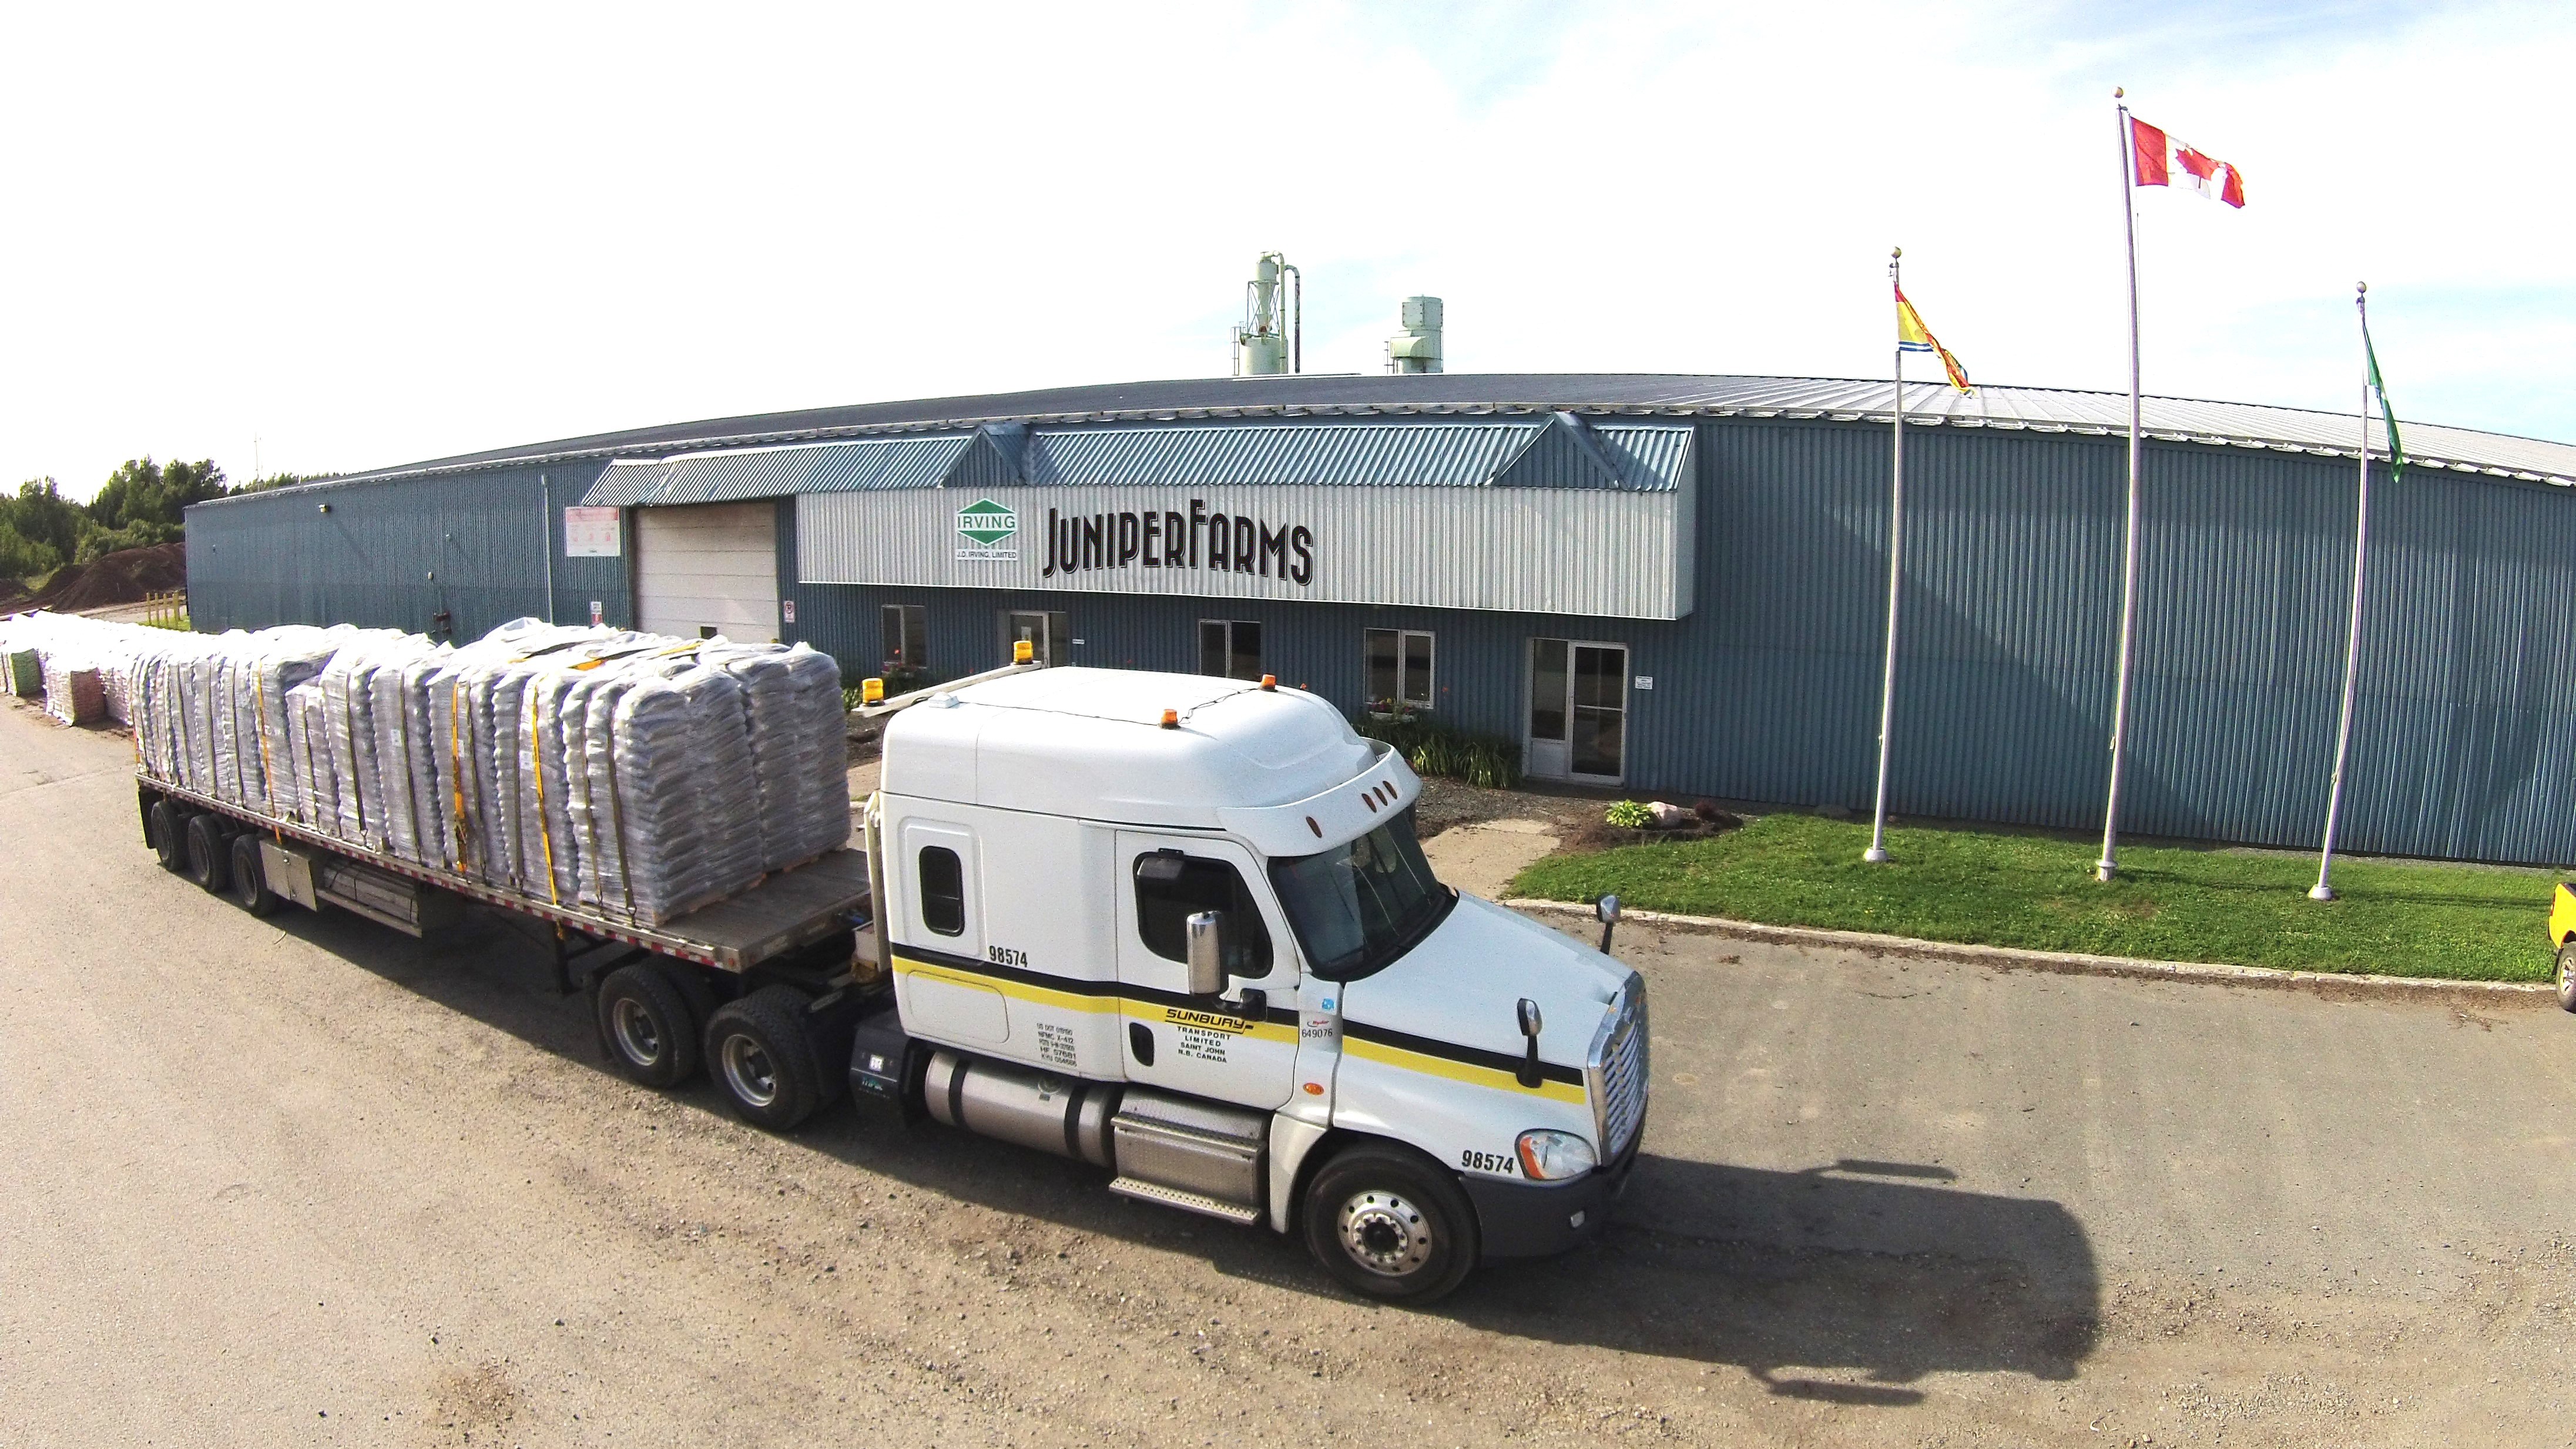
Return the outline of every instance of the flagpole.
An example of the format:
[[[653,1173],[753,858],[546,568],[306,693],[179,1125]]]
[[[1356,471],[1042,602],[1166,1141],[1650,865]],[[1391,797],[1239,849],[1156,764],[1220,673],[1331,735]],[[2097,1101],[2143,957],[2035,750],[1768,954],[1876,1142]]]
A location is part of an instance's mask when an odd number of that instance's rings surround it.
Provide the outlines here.
[[[2116,105],[2128,271],[2130,339],[2130,380],[2126,502],[2123,547],[2121,611],[2110,754],[2110,770],[2101,858],[2097,862],[2097,879],[2107,884],[2116,874],[2116,846],[2130,689],[2138,565],[2140,442],[2140,363],[2138,283],[2135,235],[2133,144],[2129,116],[2124,103]],[[2115,102],[2121,101],[2125,91],[2115,87]]]
[[[2308,892],[2309,898],[2322,902],[2336,899],[2329,880],[2347,760],[2361,630],[2369,493],[2369,422],[2373,365],[2369,362],[2366,323],[2366,283],[2358,283],[2355,304],[2361,322],[2366,355],[2364,381],[2361,394],[2359,464],[2355,546],[2347,644],[2335,754],[2321,850],[2320,871],[2317,884]]]
[[[1903,339],[1901,330],[1894,356],[1893,436],[1891,499],[1888,532],[1888,602],[1872,840],[1862,859],[1870,863],[1884,863],[1890,859],[1885,844],[1888,770],[1892,724],[1893,687],[1896,667],[1902,531],[1903,439]],[[1892,249],[1889,271],[1892,286],[1901,298],[1901,247]]]

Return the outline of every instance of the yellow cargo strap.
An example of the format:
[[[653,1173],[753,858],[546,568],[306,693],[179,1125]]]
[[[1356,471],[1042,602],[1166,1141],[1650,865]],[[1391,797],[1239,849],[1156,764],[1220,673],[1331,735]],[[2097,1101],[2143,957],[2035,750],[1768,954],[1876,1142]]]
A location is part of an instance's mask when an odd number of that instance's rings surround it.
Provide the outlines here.
[[[267,720],[264,697],[264,684],[254,669],[254,692],[263,780],[263,792],[267,813],[273,822],[280,813],[277,807],[274,775],[266,732]],[[273,827],[273,833],[282,844],[282,832]]]
[[[460,727],[457,717],[457,701],[462,692],[462,681],[453,681],[450,700],[451,776],[453,782],[454,833],[453,867],[460,874],[464,874],[467,861],[467,831],[462,768]]]
[[[530,694],[527,707],[530,767],[535,776],[537,797],[537,821],[546,871],[546,879],[551,902],[560,907],[560,898],[556,883],[555,865],[551,844],[551,834],[546,816],[541,758],[539,752],[539,737],[536,718],[538,703],[537,696]]]

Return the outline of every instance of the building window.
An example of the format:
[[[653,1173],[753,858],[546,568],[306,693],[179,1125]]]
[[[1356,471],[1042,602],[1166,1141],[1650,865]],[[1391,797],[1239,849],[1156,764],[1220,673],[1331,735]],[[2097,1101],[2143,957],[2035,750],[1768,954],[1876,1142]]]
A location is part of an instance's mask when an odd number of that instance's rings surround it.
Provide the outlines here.
[[[1201,620],[1199,626],[1200,654],[1199,672],[1204,675],[1256,681],[1262,677],[1262,625],[1253,621]]]
[[[898,678],[905,687],[918,682],[925,676],[929,662],[927,652],[926,605],[884,605],[881,610],[881,672],[888,681],[890,692],[899,692]]]
[[[1025,641],[1031,643],[1033,661],[1048,666],[1069,663],[1069,616],[1066,612],[1006,611],[1003,616],[1002,663],[1012,662],[1016,642]]]
[[[965,921],[965,903],[961,860],[955,851],[942,847],[924,847],[918,854],[917,872],[920,884],[922,922],[929,930],[939,935],[954,936],[962,934]]]
[[[1365,630],[1365,689],[1369,709],[1387,713],[1400,706],[1407,709],[1430,709],[1433,704],[1433,635],[1426,631],[1383,629]]]
[[[1273,948],[1259,910],[1235,866],[1225,861],[1184,855],[1175,849],[1138,855],[1134,868],[1138,930],[1143,944],[1155,955],[1174,961],[1187,962],[1187,917],[1201,911],[1218,911],[1224,914],[1224,967],[1230,976],[1253,981],[1270,975]]]

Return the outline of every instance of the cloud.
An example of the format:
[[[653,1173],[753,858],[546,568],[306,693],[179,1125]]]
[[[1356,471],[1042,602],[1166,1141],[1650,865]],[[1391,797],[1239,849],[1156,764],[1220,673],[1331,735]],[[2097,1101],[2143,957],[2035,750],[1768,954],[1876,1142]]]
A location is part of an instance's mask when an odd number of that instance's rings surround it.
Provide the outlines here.
[[[2576,438],[2576,362],[2558,245],[2571,219],[2566,189],[2542,182],[2543,106],[2576,50],[2576,21],[2544,7],[2100,7],[1945,4],[1864,7],[1551,6],[701,7],[51,11],[18,23],[30,65],[0,105],[17,148],[0,173],[19,219],[4,239],[1,466],[85,491],[128,454],[212,455],[245,474],[254,434],[267,467],[353,468],[626,425],[834,402],[1219,371],[1253,255],[1281,247],[1306,270],[1309,368],[1375,371],[1401,295],[1446,297],[1454,369],[1881,374],[1888,363],[1887,247],[1906,246],[1908,291],[1981,380],[2125,388],[2125,305],[2110,86],[2123,83],[2145,116],[2246,169],[2253,202],[2243,213],[2160,193],[2139,201],[2148,389],[2342,409],[2352,406],[2351,282],[2367,275],[2391,388],[2423,420]]]

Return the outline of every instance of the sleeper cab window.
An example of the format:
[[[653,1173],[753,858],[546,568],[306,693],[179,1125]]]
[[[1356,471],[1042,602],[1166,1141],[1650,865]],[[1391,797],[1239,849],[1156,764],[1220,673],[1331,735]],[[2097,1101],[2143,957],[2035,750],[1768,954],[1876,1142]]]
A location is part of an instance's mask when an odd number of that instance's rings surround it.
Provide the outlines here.
[[[1187,961],[1186,921],[1191,914],[1211,910],[1224,912],[1226,948],[1223,965],[1230,976],[1249,981],[1271,974],[1272,944],[1256,904],[1232,863],[1165,850],[1138,855],[1134,870],[1138,928],[1143,943],[1154,955],[1178,962]]]
[[[951,937],[962,934],[965,923],[965,906],[962,864],[956,851],[943,847],[931,846],[920,849],[917,864],[917,875],[920,883],[922,923],[934,933]]]

